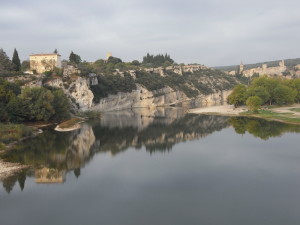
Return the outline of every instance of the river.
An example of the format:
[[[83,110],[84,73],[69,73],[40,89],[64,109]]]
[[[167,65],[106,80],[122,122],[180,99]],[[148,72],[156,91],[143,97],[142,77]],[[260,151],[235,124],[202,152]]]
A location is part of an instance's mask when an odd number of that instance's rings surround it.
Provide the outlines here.
[[[259,119],[186,114],[183,109],[169,108],[159,108],[151,111],[145,109],[129,110],[103,114],[102,118],[86,121],[79,130],[63,133],[55,131],[51,128],[45,129],[42,135],[24,141],[3,156],[6,161],[24,163],[32,167],[2,181],[0,189],[0,224],[7,225],[63,224],[146,225],[160,224],[165,225],[201,224],[226,225],[267,225],[300,224],[300,151],[299,146],[300,126],[283,124]]]

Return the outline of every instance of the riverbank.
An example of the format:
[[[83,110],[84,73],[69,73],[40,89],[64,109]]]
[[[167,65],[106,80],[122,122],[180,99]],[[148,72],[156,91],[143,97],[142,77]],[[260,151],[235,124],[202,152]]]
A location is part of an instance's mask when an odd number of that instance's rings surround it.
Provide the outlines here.
[[[68,120],[63,122],[64,123],[61,123],[55,127],[55,130],[60,132],[64,132],[76,130],[80,128],[80,123],[81,123],[85,120],[82,118],[72,118]]]
[[[188,111],[189,113],[200,114],[220,115],[231,116],[243,116],[259,118],[281,122],[300,125],[300,104],[293,104],[295,105],[280,107],[273,106],[271,107],[267,107],[263,109],[258,111],[258,113],[254,113],[250,111],[248,111],[247,107],[241,107],[235,108],[233,105],[216,106],[204,108],[200,108],[192,109]]]
[[[241,107],[235,108],[234,106],[230,105],[222,105],[220,106],[216,106],[201,108],[197,108],[188,110],[188,113],[201,114],[207,114],[222,115],[235,116],[247,111],[248,109],[245,107]]]

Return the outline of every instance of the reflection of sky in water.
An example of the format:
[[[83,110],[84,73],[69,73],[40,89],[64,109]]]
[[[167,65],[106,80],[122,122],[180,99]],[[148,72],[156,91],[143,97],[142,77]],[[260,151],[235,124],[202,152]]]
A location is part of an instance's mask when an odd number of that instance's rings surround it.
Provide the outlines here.
[[[127,126],[118,129],[114,126],[109,127],[96,121],[87,123],[93,127],[94,142],[91,146],[87,138],[68,136],[72,140],[82,139],[71,148],[73,153],[79,144],[90,146],[89,155],[81,151],[80,156],[69,154],[81,165],[80,173],[75,176],[74,168],[78,166],[75,162],[63,167],[61,163],[55,164],[69,171],[65,176],[65,182],[60,184],[36,184],[34,176],[28,176],[22,193],[17,184],[9,195],[1,188],[0,193],[0,200],[1,223],[6,224],[151,224],[261,224],[298,224],[300,220],[299,212],[300,204],[300,154],[298,145],[299,134],[287,132],[287,127],[282,128],[286,133],[279,138],[272,138],[266,141],[255,137],[247,132],[243,135],[236,134],[233,128],[230,128],[226,118],[196,116],[190,115],[171,122],[154,119],[148,126],[131,128]],[[163,131],[168,140],[174,140],[170,155],[164,151],[146,151],[148,141],[160,136]],[[140,135],[141,143],[138,150],[132,141],[135,135]],[[120,146],[119,151],[112,155],[108,148]],[[183,142],[186,133],[190,138]],[[177,135],[181,129],[183,135]],[[71,150],[69,145],[66,149]]]

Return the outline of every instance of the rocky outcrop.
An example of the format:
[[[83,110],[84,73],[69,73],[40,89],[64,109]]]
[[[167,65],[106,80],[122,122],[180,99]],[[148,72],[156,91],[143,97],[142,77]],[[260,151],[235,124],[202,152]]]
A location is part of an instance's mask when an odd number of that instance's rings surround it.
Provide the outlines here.
[[[55,75],[49,77],[41,76],[38,78],[28,77],[25,86],[33,87],[40,86],[48,86],[62,89],[71,102],[74,111],[87,111],[91,110],[100,111],[110,111],[123,109],[164,106],[187,105],[192,102],[195,106],[207,106],[219,104],[226,100],[229,92],[220,90],[228,89],[238,82],[231,78],[227,79],[226,75],[218,73],[202,65],[187,65],[183,66],[175,65],[164,68],[156,68],[144,69],[149,72],[141,75],[140,71],[134,70],[130,70],[123,72],[116,70],[118,74],[111,76],[118,76],[123,80],[124,74],[132,77],[130,85],[125,84],[131,88],[124,89],[129,92],[119,92],[116,94],[108,94],[111,93],[116,93],[116,91],[110,91],[107,87],[103,88],[101,83],[102,81],[97,74],[91,73],[86,77],[82,77],[75,74],[69,74],[62,77]],[[155,76],[151,76],[151,73],[158,73],[165,77],[160,80]],[[149,91],[156,85],[160,87],[166,86],[160,89]],[[184,77],[178,76],[174,80],[174,73],[182,75]],[[112,89],[116,88],[123,87],[119,83],[118,86],[113,86]],[[164,85],[159,85],[161,82],[165,82]],[[188,77],[193,75],[193,80]],[[98,86],[96,92],[94,86]],[[110,77],[104,78],[109,81]],[[71,73],[73,68],[69,67]],[[213,93],[206,95],[202,93]],[[140,76],[144,76],[142,80]],[[148,81],[151,85],[147,85]],[[104,90],[105,93],[100,93]]]
[[[54,79],[52,79],[46,82],[46,86],[47,85],[52,87],[61,88],[67,96],[71,101],[74,109],[76,109],[80,111],[87,111],[91,109],[93,101],[94,96],[92,92],[89,87],[89,80],[85,78],[81,77],[77,77],[74,79],[64,80],[60,78]]]

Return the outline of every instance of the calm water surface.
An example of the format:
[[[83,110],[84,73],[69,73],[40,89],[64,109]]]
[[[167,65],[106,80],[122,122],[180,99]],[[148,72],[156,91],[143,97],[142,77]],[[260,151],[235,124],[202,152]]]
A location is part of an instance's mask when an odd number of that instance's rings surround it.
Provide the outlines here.
[[[179,109],[159,109],[152,112],[146,110],[126,111],[104,114],[101,120],[91,120],[83,124],[80,130],[63,133],[56,132],[50,129],[37,137],[26,141],[2,157],[9,161],[29,164],[33,168],[1,181],[0,194],[0,225],[37,225],[58,224],[149,225],[157,224],[168,225],[198,224],[227,225],[292,225],[300,224],[300,127],[256,119],[238,118],[230,118],[218,116],[186,115]]]

